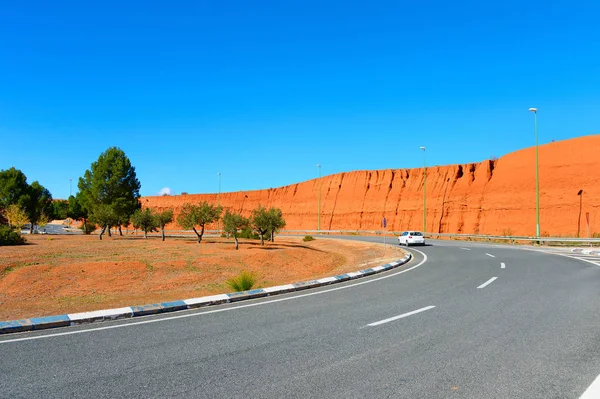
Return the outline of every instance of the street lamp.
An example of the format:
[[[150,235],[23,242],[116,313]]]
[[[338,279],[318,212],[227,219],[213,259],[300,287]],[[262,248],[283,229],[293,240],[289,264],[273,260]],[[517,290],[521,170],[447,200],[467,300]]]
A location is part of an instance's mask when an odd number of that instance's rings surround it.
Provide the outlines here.
[[[537,115],[537,108],[529,108],[529,111],[534,113],[534,127],[536,146],[536,167],[535,165],[536,171],[536,237],[540,237],[540,216],[539,193],[539,161],[538,138]]]
[[[69,178],[70,185],[69,190],[69,200],[67,201],[68,207],[68,213],[67,218],[69,223],[69,227],[71,226],[71,222],[69,214],[70,214],[70,202],[69,202],[71,195],[72,189],[71,191],[72,182],[72,178]]]
[[[221,174],[222,173],[218,172],[218,204],[220,207],[220,203],[221,185]]]
[[[318,205],[318,229],[316,230],[320,231],[321,208],[321,189],[322,185],[321,178],[321,164],[319,164],[315,165],[319,168],[319,186]]]
[[[426,179],[427,175],[426,162],[426,147],[422,146],[419,148],[423,151],[424,169],[424,178],[423,199],[423,233],[427,232],[426,231]]]

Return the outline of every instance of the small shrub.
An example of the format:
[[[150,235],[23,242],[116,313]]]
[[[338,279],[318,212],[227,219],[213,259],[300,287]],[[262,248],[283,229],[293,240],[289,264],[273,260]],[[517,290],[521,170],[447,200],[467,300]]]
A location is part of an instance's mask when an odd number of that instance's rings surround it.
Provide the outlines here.
[[[305,235],[305,237],[303,239],[304,242],[307,242],[315,240],[315,238],[310,235]]]
[[[513,236],[513,233],[511,229],[509,228],[507,229],[503,229],[502,232],[502,236],[507,237]]]
[[[8,226],[0,226],[0,246],[15,245],[22,245],[26,243],[25,239],[19,232],[15,231]]]
[[[250,239],[260,239],[260,236],[249,227],[244,227],[238,235],[239,238]]]
[[[84,233],[85,234],[91,234],[95,231],[97,227],[96,224],[90,222],[86,222],[88,223],[85,223],[85,227],[83,224],[80,228]]]
[[[237,292],[251,290],[255,284],[257,279],[254,273],[246,271],[243,271],[239,276],[230,279],[226,281],[226,284],[235,291]]]

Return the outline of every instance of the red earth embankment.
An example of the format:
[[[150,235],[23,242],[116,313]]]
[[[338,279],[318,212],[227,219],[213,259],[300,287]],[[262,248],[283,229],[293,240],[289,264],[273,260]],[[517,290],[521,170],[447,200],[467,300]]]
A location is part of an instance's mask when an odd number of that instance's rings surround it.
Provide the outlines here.
[[[220,194],[220,202],[223,207],[248,215],[259,204],[281,208],[287,223],[286,229],[316,229],[319,191],[321,186],[321,230],[380,229],[382,217],[387,216],[388,230],[423,229],[423,194],[424,172],[422,168],[346,172],[274,189]],[[431,167],[427,169],[427,232],[530,235],[535,235],[535,146],[505,155],[498,160],[469,164]],[[586,213],[589,213],[591,233],[600,232],[600,135],[593,135],[539,146],[541,235],[562,236],[587,236]],[[176,214],[185,202],[208,201],[217,204],[217,194],[195,194],[197,195],[155,196],[142,198],[143,205],[156,209],[173,208]]]

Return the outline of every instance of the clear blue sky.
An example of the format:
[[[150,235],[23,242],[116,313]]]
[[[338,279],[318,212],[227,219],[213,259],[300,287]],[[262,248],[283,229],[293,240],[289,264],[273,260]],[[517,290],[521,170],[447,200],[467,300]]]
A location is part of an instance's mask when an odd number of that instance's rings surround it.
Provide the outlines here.
[[[352,170],[420,167],[423,161],[419,146],[427,146],[428,164],[469,163],[495,157],[534,144],[533,120],[528,107],[539,107],[540,143],[600,132],[600,1],[458,1],[223,1],[142,1],[57,1],[2,2],[0,11],[0,170],[15,166],[50,189],[56,199],[68,197],[70,177],[76,192],[76,181],[103,150],[119,145],[132,160],[142,185],[142,195],[153,195],[166,186],[174,192],[204,193],[218,191],[217,171],[222,173],[222,192],[276,187],[314,178],[321,162],[323,175]]]

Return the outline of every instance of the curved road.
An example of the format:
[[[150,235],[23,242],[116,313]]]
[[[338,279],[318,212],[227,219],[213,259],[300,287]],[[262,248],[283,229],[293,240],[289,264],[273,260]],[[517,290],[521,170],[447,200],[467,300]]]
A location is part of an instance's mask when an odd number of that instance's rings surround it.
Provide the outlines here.
[[[0,337],[0,397],[36,397],[53,398],[76,397],[110,398],[114,397],[289,398],[581,398],[597,398],[595,387],[590,387],[600,372],[600,266],[569,258],[503,246],[436,241],[430,246],[409,249],[415,256],[409,265],[386,273],[323,288],[192,311],[106,323],[12,335]]]

